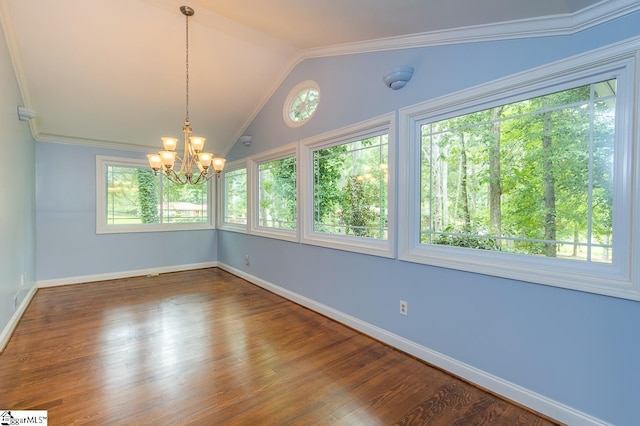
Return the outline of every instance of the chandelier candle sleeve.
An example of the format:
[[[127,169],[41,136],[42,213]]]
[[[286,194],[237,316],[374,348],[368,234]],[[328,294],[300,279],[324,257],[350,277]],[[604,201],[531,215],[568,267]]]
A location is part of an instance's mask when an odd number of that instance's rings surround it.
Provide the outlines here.
[[[180,10],[186,19],[186,59],[185,63],[186,73],[186,115],[183,128],[184,148],[182,158],[177,153],[179,139],[172,137],[161,137],[163,149],[156,154],[147,155],[149,165],[156,175],[161,171],[172,182],[182,185],[188,184],[195,185],[204,184],[214,176],[219,176],[224,167],[226,160],[204,150],[206,138],[197,136],[190,136],[192,131],[189,116],[189,17],[194,15],[194,10],[188,6],[181,6]],[[179,162],[179,168],[175,165]]]
[[[174,165],[176,157],[176,152],[174,151],[161,151],[159,152],[161,159],[162,163],[167,171],[172,169]]]
[[[219,157],[217,157],[213,159],[213,167],[214,171],[218,174],[223,170],[225,165],[226,159]]]
[[[203,168],[207,168],[211,165],[213,158],[213,154],[211,153],[206,152],[202,152],[198,154],[199,161],[203,167]]]
[[[190,137],[190,142],[194,152],[197,153],[201,152],[204,147],[205,141],[206,139],[201,137],[197,137],[193,136],[195,137]]]
[[[156,172],[161,168],[162,164],[161,158],[159,154],[148,154],[147,156],[149,163],[150,167]]]
[[[161,139],[163,144],[164,150],[169,151],[175,151],[177,146],[178,140],[177,138],[169,137],[162,137]]]

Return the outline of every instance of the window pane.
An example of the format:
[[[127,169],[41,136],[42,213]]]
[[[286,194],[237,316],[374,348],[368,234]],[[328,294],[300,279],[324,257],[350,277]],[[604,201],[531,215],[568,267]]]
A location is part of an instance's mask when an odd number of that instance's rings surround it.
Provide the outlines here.
[[[147,168],[131,166],[106,165],[107,197],[106,209],[107,225],[148,224],[181,223],[206,223],[208,219],[208,195],[207,184],[195,186],[189,185],[182,186],[171,183],[162,175],[156,176],[153,171]]]
[[[247,224],[247,171],[245,167],[241,169],[233,170],[225,173],[224,180],[224,194],[225,198],[224,209],[224,222],[232,224]]]
[[[424,123],[421,127],[421,243],[434,244],[601,262],[612,262],[613,171],[615,124],[616,80],[608,80],[432,123]]]
[[[171,182],[163,175],[162,184],[163,193],[162,212],[163,223],[194,223],[205,222],[208,220],[207,199],[208,193],[206,184],[200,185],[179,185]]]
[[[157,182],[152,170],[145,170],[134,167],[118,166],[107,166],[106,170],[107,180],[107,224],[114,225],[150,223],[159,223],[158,209],[159,189]]]
[[[295,122],[301,122],[306,120],[312,116],[318,106],[319,98],[319,92],[314,88],[307,88],[299,93],[292,101],[289,108],[289,118]]]
[[[388,139],[387,135],[376,136],[319,150],[313,152],[314,182],[313,186],[314,204],[314,231],[333,234],[349,235],[379,239],[387,239],[387,191]]]
[[[296,229],[296,157],[289,157],[282,159],[260,164],[258,167],[259,183],[259,209],[258,216],[259,226],[283,229]]]
[[[615,109],[615,97],[602,101],[596,102],[594,111],[593,172],[593,190],[591,208],[592,226],[591,243],[595,248],[592,260],[596,262],[611,262],[612,258],[611,248],[613,243],[613,201],[614,185],[613,178],[614,172],[613,161],[614,157]],[[607,91],[611,88],[607,86]]]

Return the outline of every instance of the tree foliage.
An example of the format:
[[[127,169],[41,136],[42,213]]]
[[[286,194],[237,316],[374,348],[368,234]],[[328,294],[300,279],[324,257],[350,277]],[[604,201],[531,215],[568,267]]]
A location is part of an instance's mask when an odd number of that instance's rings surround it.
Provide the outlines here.
[[[136,174],[138,189],[138,213],[143,223],[159,223],[158,201],[157,178],[154,174],[153,170],[149,169],[136,169]]]
[[[386,175],[388,142],[387,135],[380,135],[319,150],[314,152],[314,231],[374,238],[386,239],[387,213],[387,195]]]
[[[259,189],[260,193],[259,198],[259,222],[261,226],[268,226],[285,229],[295,229],[297,216],[296,171],[296,157],[288,157],[282,159],[269,162],[259,166]]]
[[[112,225],[163,223],[194,223],[206,221],[208,217],[208,194],[207,185],[196,186],[171,184],[162,174],[156,176],[153,171],[145,167],[139,167],[127,165],[110,165],[106,167],[107,187],[107,224]]]
[[[615,80],[584,86],[440,121],[422,126],[422,242],[553,256],[581,258],[595,255],[596,250],[606,261],[612,234],[612,178],[615,96],[603,87],[616,87]],[[596,248],[594,241],[605,246]]]
[[[341,192],[340,206],[341,206],[338,216],[341,222],[345,227],[345,234],[350,235],[369,237],[374,237],[377,224],[378,213],[372,207],[376,205],[378,200],[377,186],[368,181],[357,176],[351,176],[347,180]]]

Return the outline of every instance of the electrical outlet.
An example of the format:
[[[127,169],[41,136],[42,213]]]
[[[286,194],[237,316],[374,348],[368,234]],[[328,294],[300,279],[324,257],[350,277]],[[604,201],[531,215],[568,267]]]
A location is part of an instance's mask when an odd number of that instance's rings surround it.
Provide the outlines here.
[[[402,315],[408,315],[408,304],[406,301],[402,301],[401,299],[400,304],[399,313]]]
[[[245,265],[249,266],[250,262],[250,260],[249,255],[245,255]]]

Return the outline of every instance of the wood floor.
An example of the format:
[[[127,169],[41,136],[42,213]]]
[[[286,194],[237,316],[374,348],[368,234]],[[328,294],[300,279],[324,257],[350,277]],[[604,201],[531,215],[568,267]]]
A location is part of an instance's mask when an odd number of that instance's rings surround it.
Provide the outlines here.
[[[48,409],[49,425],[89,424],[94,425],[161,425],[423,425],[546,425],[555,424],[337,323],[216,268],[178,273],[42,289],[37,292],[0,359],[0,409]]]

